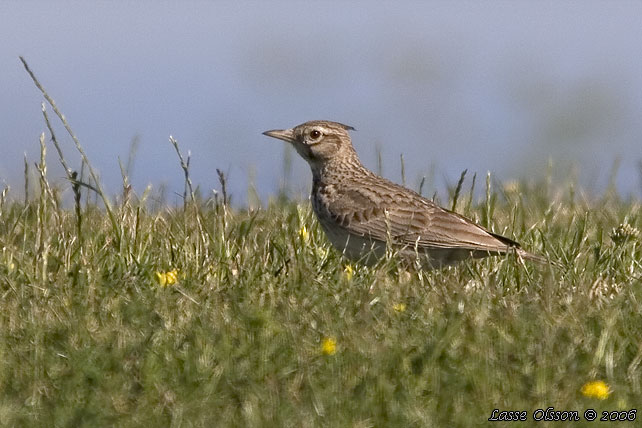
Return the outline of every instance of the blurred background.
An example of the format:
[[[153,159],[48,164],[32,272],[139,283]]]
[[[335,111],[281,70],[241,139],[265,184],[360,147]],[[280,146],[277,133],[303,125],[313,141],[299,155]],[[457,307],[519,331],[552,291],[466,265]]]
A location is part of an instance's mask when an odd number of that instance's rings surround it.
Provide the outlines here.
[[[291,197],[306,197],[312,182],[307,165],[283,143],[260,135],[264,130],[290,127],[311,119],[330,119],[354,126],[353,142],[365,165],[377,171],[380,152],[383,176],[401,183],[400,155],[404,157],[406,184],[416,190],[422,177],[427,177],[424,195],[454,184],[464,168],[481,178],[490,170],[498,180],[537,179],[545,176],[550,159],[559,184],[574,176],[588,192],[603,192],[617,164],[616,188],[625,195],[642,197],[642,1],[438,2],[277,1],[265,2],[52,2],[3,0],[0,5],[0,185],[12,185],[14,195],[22,192],[24,152],[31,164],[39,159],[38,135],[46,129],[39,104],[43,99],[17,58],[22,54],[67,118],[110,192],[120,192],[119,156],[125,163],[133,140],[139,142],[131,180],[138,194],[150,183],[154,189],[166,187],[169,202],[179,202],[184,178],[168,136],[173,135],[185,152],[190,149],[192,177],[207,197],[220,188],[215,169],[224,170],[235,205],[245,205],[254,192],[263,202],[285,188]],[[74,168],[80,165],[69,137],[55,119],[57,135]],[[51,179],[65,181],[52,146],[48,147]]]

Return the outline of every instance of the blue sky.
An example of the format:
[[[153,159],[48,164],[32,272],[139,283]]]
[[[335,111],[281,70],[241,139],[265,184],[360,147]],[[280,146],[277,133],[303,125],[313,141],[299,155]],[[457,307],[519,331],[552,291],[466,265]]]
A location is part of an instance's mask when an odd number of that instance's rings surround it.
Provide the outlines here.
[[[132,137],[140,140],[132,180],[138,193],[150,183],[157,190],[163,183],[172,193],[182,190],[182,172],[167,138],[172,134],[186,151],[191,150],[193,179],[206,192],[219,188],[215,168],[229,173],[229,187],[237,203],[243,204],[250,181],[264,200],[277,192],[284,175],[285,144],[260,135],[263,130],[290,127],[311,119],[333,119],[354,126],[353,141],[366,166],[377,168],[377,149],[382,152],[384,176],[400,182],[399,155],[405,156],[407,185],[415,188],[422,176],[428,175],[428,192],[443,191],[446,182],[454,183],[463,169],[483,175],[490,171],[502,180],[541,177],[550,158],[562,177],[575,173],[587,190],[602,190],[615,159],[621,159],[617,185],[622,192],[642,195],[638,164],[642,159],[642,24],[642,2],[403,2],[70,2],[6,1],[0,2],[0,150],[0,182],[10,184],[18,194],[22,184],[23,152],[33,164],[38,158],[38,135],[46,129],[39,109],[42,99],[17,58],[22,54],[67,117],[110,191],[117,192],[120,180],[118,157],[126,159]],[[294,154],[289,184],[293,195],[305,195],[310,186],[310,175],[305,163]],[[74,167],[79,165],[70,141],[57,124],[57,133]],[[64,176],[50,147],[49,165],[52,179],[62,184]]]

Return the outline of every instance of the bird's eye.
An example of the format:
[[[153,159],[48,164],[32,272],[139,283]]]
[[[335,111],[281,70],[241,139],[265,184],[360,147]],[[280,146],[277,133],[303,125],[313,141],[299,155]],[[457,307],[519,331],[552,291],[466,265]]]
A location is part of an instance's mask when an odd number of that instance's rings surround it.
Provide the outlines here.
[[[310,133],[310,137],[315,140],[317,139],[321,136],[321,132],[317,130],[312,130]]]

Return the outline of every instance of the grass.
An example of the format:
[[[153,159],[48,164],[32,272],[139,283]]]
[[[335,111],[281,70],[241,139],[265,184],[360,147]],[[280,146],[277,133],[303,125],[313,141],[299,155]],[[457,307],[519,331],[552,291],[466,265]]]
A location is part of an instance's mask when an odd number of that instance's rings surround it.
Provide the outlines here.
[[[179,158],[186,177],[185,205],[150,209],[149,192],[137,197],[124,177],[123,195],[112,202],[99,185],[68,169],[69,191],[48,181],[44,139],[31,199],[19,201],[5,189],[0,198],[0,426],[300,426],[403,427],[488,425],[492,410],[527,410],[530,426],[535,409],[578,410],[630,410],[642,403],[642,248],[638,231],[642,228],[642,209],[639,201],[622,199],[612,190],[598,197],[578,196],[570,185],[514,183],[492,187],[488,178],[486,196],[480,201],[462,191],[463,175],[446,206],[459,206],[459,212],[522,242],[527,249],[547,255],[564,265],[560,268],[520,263],[512,257],[487,259],[437,271],[406,271],[398,267],[393,254],[372,268],[347,263],[328,244],[307,204],[281,198],[258,210],[234,209],[219,199],[203,200],[189,182],[189,159]],[[582,395],[581,387],[592,379],[606,381],[612,392],[604,401]],[[73,209],[65,207],[62,192],[74,193]],[[108,204],[98,206],[85,196],[96,193]],[[558,422],[542,422],[541,426],[559,426]]]

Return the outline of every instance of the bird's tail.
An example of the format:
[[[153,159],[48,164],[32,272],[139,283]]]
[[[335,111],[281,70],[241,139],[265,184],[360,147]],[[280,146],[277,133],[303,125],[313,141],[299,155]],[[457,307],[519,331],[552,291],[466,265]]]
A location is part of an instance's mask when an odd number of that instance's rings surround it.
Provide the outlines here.
[[[525,260],[536,262],[540,264],[549,264],[559,268],[563,266],[559,262],[552,260],[543,256],[528,252],[520,248],[515,248],[516,253],[519,258]]]
[[[489,232],[491,235],[504,243],[508,246],[510,250],[514,250],[516,254],[520,259],[525,260],[531,261],[546,265],[551,264],[558,268],[562,267],[561,263],[533,253],[527,251],[522,249],[519,243],[509,238],[504,237],[504,236]]]

